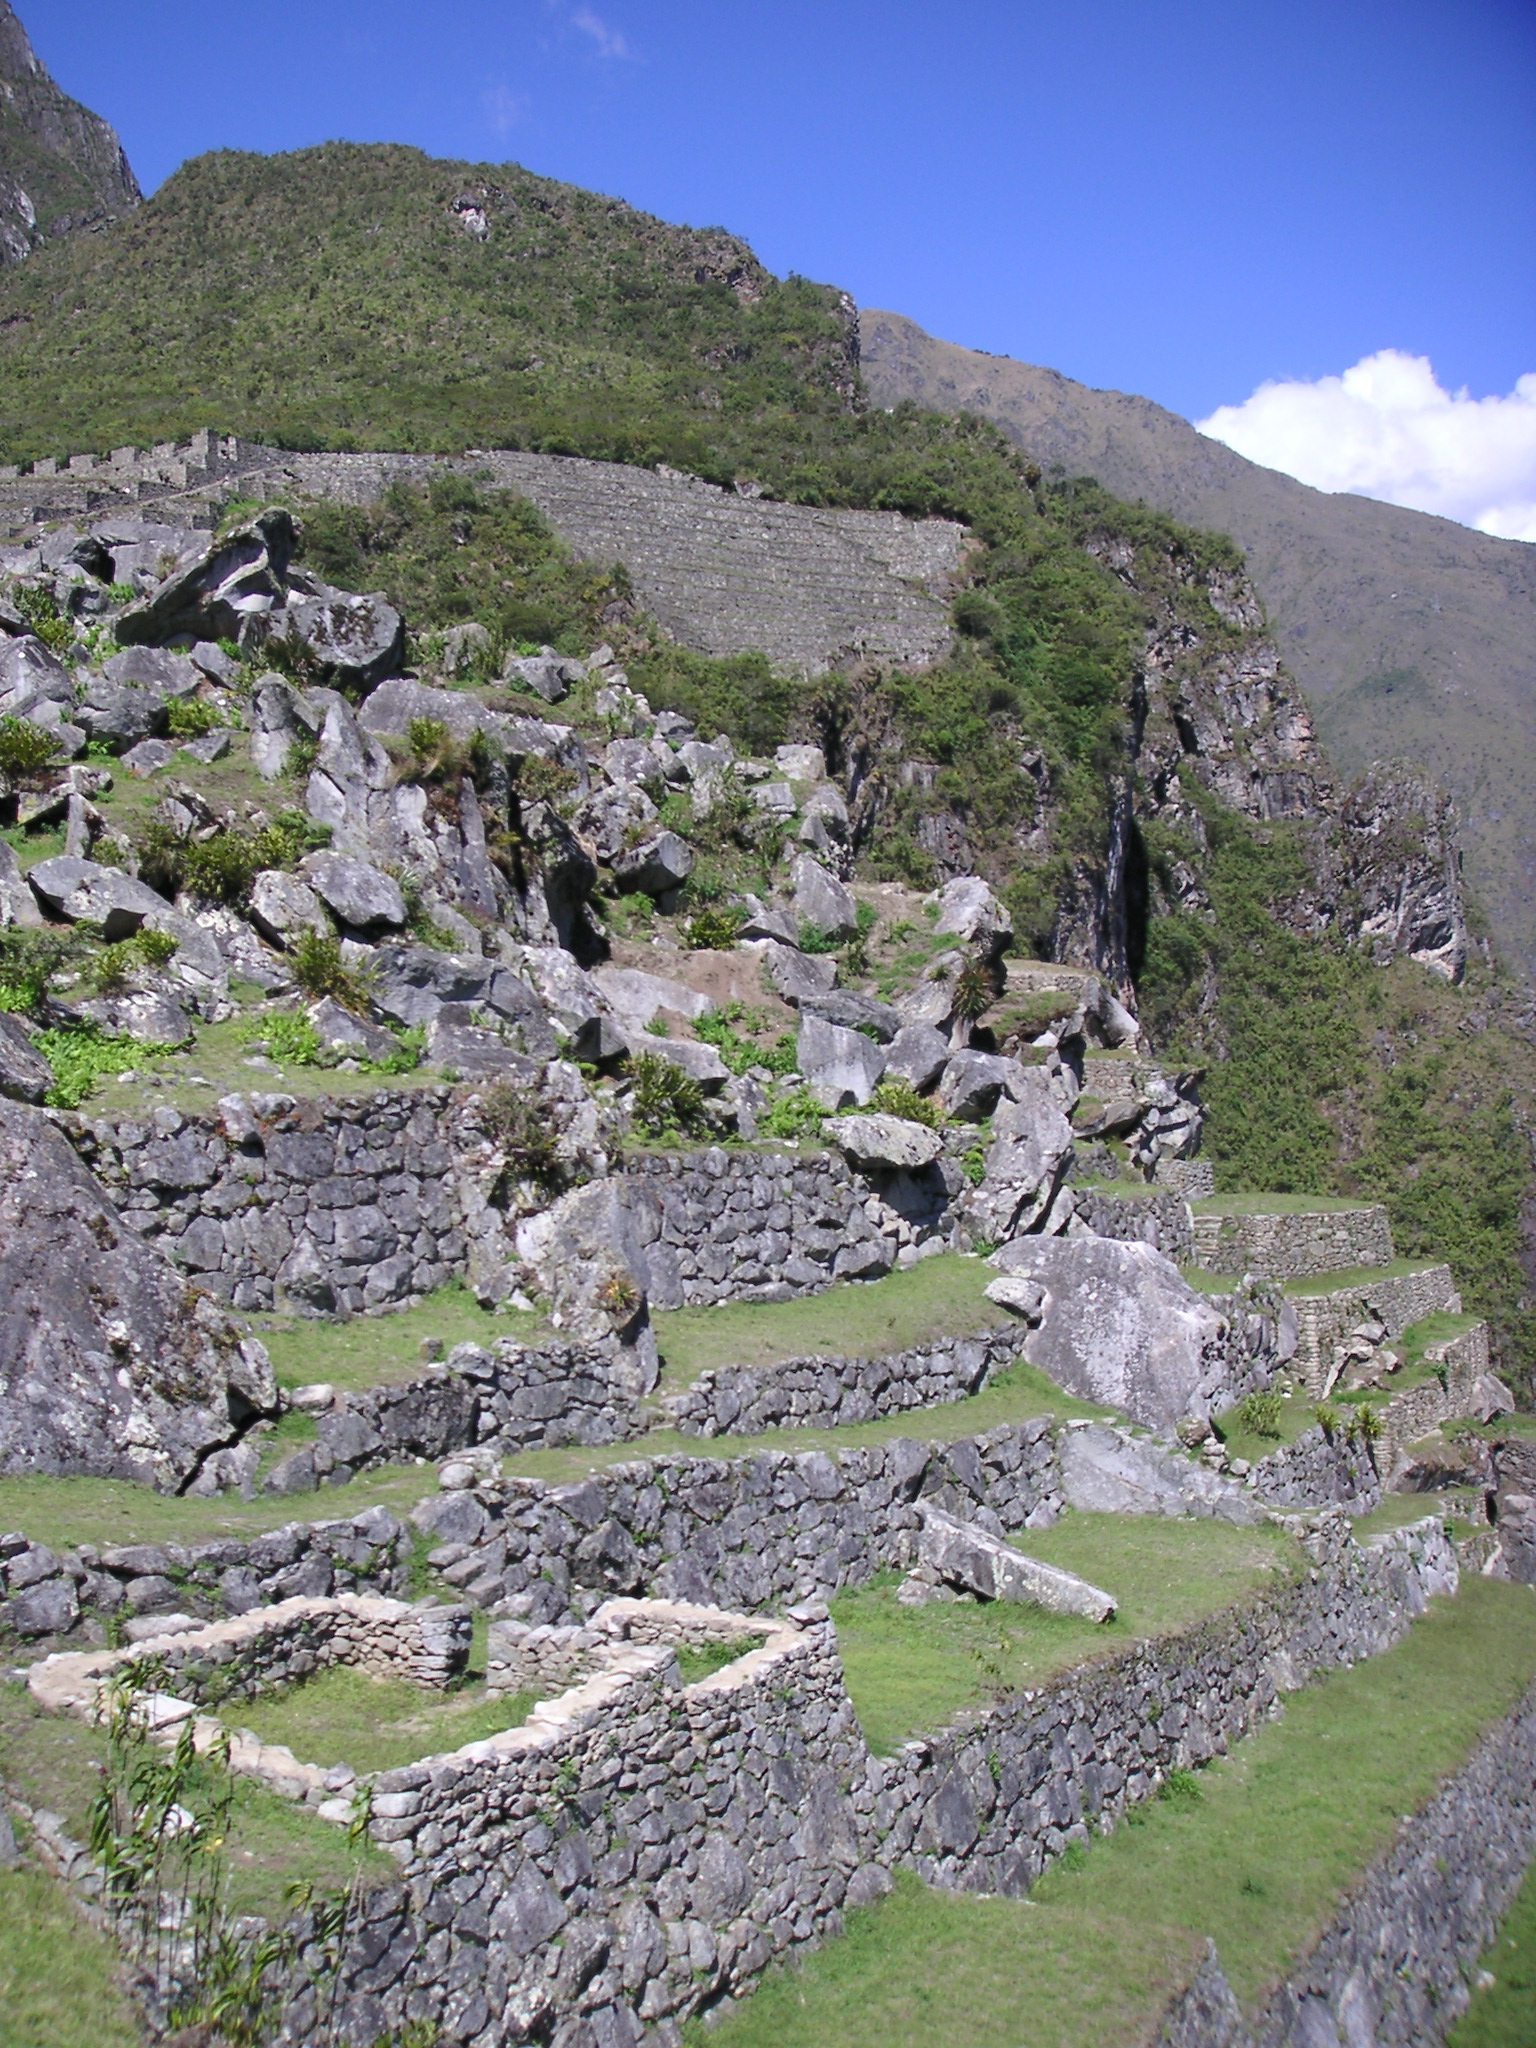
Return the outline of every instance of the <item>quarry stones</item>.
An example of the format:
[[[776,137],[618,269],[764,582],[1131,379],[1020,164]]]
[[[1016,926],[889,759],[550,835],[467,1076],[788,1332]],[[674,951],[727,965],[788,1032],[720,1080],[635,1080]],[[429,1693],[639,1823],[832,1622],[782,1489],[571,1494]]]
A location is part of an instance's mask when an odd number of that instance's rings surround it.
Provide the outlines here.
[[[849,1105],[861,1107],[869,1102],[885,1068],[884,1050],[863,1034],[831,1024],[812,1014],[803,1014],[796,1045],[797,1063],[813,1099],[825,1109],[834,1111]]]
[[[919,1560],[940,1578],[990,1600],[1028,1602],[1053,1613],[1076,1616],[1099,1624],[1113,1618],[1116,1611],[1115,1598],[1070,1573],[1029,1558],[978,1524],[961,1522],[937,1508],[926,1508],[918,1545]]]
[[[938,1131],[887,1114],[835,1117],[824,1126],[825,1135],[861,1170],[919,1170],[932,1164],[941,1154],[944,1146]]]

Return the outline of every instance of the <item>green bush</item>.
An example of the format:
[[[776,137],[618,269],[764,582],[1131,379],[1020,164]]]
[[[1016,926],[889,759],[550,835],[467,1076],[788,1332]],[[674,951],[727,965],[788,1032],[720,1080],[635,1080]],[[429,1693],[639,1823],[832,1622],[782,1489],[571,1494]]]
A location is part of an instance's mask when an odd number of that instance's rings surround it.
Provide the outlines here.
[[[708,1128],[702,1093],[697,1082],[663,1055],[644,1053],[633,1061],[631,1111],[635,1128],[645,1136],[688,1135]]]
[[[317,1031],[301,1013],[283,1011],[252,1025],[251,1038],[264,1044],[268,1056],[283,1065],[306,1066],[323,1064],[324,1049]]]
[[[90,964],[89,972],[97,993],[104,996],[121,993],[134,973],[145,968],[157,968],[166,965],[178,949],[178,942],[172,935],[146,928],[131,938],[104,947]]]
[[[170,699],[166,706],[167,730],[170,738],[180,740],[202,737],[216,729],[223,721],[215,706],[203,698],[194,695]]]
[[[1275,1391],[1254,1391],[1245,1396],[1238,1408],[1238,1420],[1243,1430],[1256,1436],[1278,1439],[1281,1433],[1281,1396]]]
[[[705,908],[694,914],[683,926],[683,935],[687,945],[694,950],[729,950],[736,944],[740,931],[746,920],[746,913],[736,905],[719,908]]]
[[[15,605],[33,635],[56,655],[63,656],[73,644],[76,634],[74,622],[61,611],[52,592],[35,586],[20,586],[13,591]]]
[[[101,1078],[134,1069],[148,1060],[166,1055],[173,1048],[107,1036],[92,1024],[40,1029],[33,1040],[54,1068],[55,1082],[44,1099],[50,1106],[72,1110],[88,1098]]]
[[[806,1090],[802,1088],[778,1097],[759,1121],[759,1132],[770,1138],[782,1140],[820,1137],[825,1113]]]
[[[787,1033],[780,1034],[771,1045],[765,1046],[738,1032],[733,1026],[743,1018],[739,1006],[733,1005],[723,1012],[696,1019],[694,1030],[698,1039],[715,1047],[722,1061],[734,1075],[742,1075],[754,1067],[762,1067],[775,1074],[784,1074],[794,1070],[796,1056],[793,1036]],[[759,1013],[755,1013],[759,1027],[764,1022]]]
[[[304,994],[315,999],[332,998],[355,1012],[367,1007],[367,990],[364,978],[345,965],[339,940],[307,929],[298,934],[288,955],[288,964],[296,984]]]
[[[876,1088],[869,1107],[870,1111],[888,1115],[934,1128],[940,1127],[945,1120],[936,1100],[920,1095],[910,1082],[900,1079],[881,1082]]]
[[[0,1011],[36,1016],[44,1011],[51,979],[78,961],[86,951],[84,934],[20,927],[0,928]]]
[[[21,719],[6,715],[0,719],[0,775],[14,784],[41,773],[56,762],[58,745],[51,734]]]
[[[504,1155],[510,1179],[548,1182],[557,1172],[557,1132],[538,1094],[518,1087],[508,1080],[489,1083],[480,1093],[480,1120],[487,1135]]]
[[[257,874],[270,869],[290,869],[307,852],[328,843],[329,832],[298,811],[284,809],[269,824],[258,829],[224,828],[205,841],[183,842],[159,820],[150,820],[139,835],[136,848],[141,878],[163,894],[173,897],[184,888],[210,901],[242,905]]]

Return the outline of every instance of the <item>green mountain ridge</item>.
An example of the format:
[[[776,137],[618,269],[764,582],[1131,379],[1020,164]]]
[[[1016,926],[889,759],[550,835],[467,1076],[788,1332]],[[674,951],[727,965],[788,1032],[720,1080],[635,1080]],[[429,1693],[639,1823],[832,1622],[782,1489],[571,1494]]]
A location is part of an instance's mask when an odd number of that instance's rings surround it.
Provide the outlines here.
[[[7,0],[0,0],[0,268],[21,262],[40,244],[85,228],[98,227],[131,211],[140,203],[141,193],[115,133],[105,121],[61,92],[37,58],[24,29]]]

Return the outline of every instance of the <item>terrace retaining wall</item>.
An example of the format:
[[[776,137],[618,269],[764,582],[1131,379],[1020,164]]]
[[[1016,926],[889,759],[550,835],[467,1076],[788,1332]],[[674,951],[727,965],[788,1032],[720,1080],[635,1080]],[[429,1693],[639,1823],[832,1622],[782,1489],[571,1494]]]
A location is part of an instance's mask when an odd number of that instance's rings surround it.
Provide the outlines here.
[[[1298,1278],[1390,1264],[1394,1255],[1387,1213],[1380,1205],[1362,1205],[1343,1209],[1301,1213],[1275,1211],[1250,1214],[1211,1213],[1198,1206],[1192,1212],[1193,1254],[1198,1265],[1216,1273],[1261,1274],[1277,1279]]]

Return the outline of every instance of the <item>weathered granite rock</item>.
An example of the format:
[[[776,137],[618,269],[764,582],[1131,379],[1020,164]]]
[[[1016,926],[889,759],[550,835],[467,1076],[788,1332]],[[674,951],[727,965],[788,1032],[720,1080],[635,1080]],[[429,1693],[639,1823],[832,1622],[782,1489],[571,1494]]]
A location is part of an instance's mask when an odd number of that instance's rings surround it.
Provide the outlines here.
[[[42,913],[23,873],[14,850],[7,841],[0,841],[0,929],[11,926],[38,927],[43,921]]]
[[[1073,1131],[1052,1096],[1046,1075],[1039,1068],[1019,1069],[1011,1084],[1018,1090],[1017,1098],[1002,1097],[997,1104],[993,1125],[994,1137],[985,1154],[985,1177],[966,1203],[967,1222],[975,1237],[998,1245],[1044,1222],[1056,1222],[1051,1212],[1073,1154]]]
[[[72,704],[74,692],[70,672],[37,637],[29,633],[0,641],[0,714],[44,722],[38,715],[44,705],[62,706]]]
[[[103,664],[102,673],[109,683],[118,687],[136,686],[153,692],[162,699],[187,697],[195,694],[203,681],[202,671],[187,657],[168,649],[148,646],[132,646],[124,649]]]
[[[361,930],[403,926],[407,918],[406,904],[397,882],[366,862],[327,850],[306,855],[300,867],[315,892],[345,925]]]
[[[254,1414],[275,1410],[278,1394],[264,1350],[241,1335],[212,1300],[192,1295],[167,1259],[128,1229],[54,1123],[40,1111],[0,1099],[0,1238],[7,1250],[0,1267],[0,1471],[83,1473],[139,1479],[171,1489],[191,1478],[204,1454],[229,1441]]]
[[[1116,1611],[1115,1598],[1065,1570],[1028,1558],[999,1537],[975,1523],[962,1522],[937,1508],[926,1508],[918,1545],[919,1559],[943,1579],[988,1599],[1025,1602],[1041,1606],[1050,1612],[1081,1617],[1099,1624],[1112,1619]]]
[[[803,995],[800,1000],[801,1010],[847,1029],[863,1029],[881,1044],[890,1045],[899,1033],[900,1021],[893,1008],[872,998],[851,991],[833,988],[824,992]]]
[[[994,1112],[1003,1094],[1017,1095],[1026,1085],[1024,1077],[1028,1071],[1016,1060],[977,1051],[965,1050],[951,1054],[941,1077],[937,1095],[947,1117],[960,1121],[982,1122]]]
[[[656,897],[664,896],[684,883],[693,870],[694,855],[687,842],[673,832],[664,831],[617,855],[612,862],[615,879],[626,888]]]
[[[0,1095],[36,1105],[53,1085],[54,1075],[50,1062],[34,1044],[21,1024],[14,1016],[0,1012]]]
[[[1243,1526],[1261,1521],[1263,1512],[1241,1486],[1181,1455],[1108,1424],[1072,1425],[1062,1432],[1058,1445],[1064,1491],[1070,1507],[1085,1512],[1214,1517]]]
[[[824,1126],[824,1134],[857,1167],[862,1169],[915,1170],[931,1165],[942,1154],[943,1142],[939,1133],[927,1126],[884,1114],[835,1117]]]
[[[829,955],[807,955],[791,945],[781,944],[771,938],[757,943],[762,955],[766,977],[773,988],[786,1002],[795,1005],[832,989],[836,978],[836,961]]]
[[[305,930],[324,937],[331,934],[332,928],[316,892],[299,876],[280,870],[266,870],[254,877],[249,897],[249,913],[252,921],[263,935],[279,946],[291,944]]]
[[[212,543],[118,616],[115,629],[119,644],[159,644],[186,632],[198,640],[236,638],[250,619],[262,618],[283,601],[287,568],[296,537],[295,522],[286,510],[273,506],[223,540]]]
[[[42,907],[70,922],[86,921],[100,924],[109,943],[133,936],[150,914],[168,914],[172,907],[152,889],[117,869],[69,856],[61,856],[36,863],[27,878]]]
[[[926,1092],[942,1075],[951,1057],[951,1047],[942,1033],[926,1023],[909,1023],[903,1025],[888,1047],[886,1078],[907,1080],[918,1092]]]
[[[641,1030],[661,1011],[665,1010],[692,1021],[713,1013],[713,1000],[677,981],[641,970],[600,966],[591,970],[590,979],[602,999],[626,1028]]]
[[[937,904],[939,913],[933,928],[937,933],[954,935],[986,960],[999,959],[1013,940],[1012,921],[985,881],[975,876],[960,876],[947,883],[929,901]]]
[[[280,638],[293,654],[330,678],[366,686],[396,672],[404,652],[404,624],[399,614],[380,592],[366,595],[291,599],[286,608],[270,615],[268,639]]]
[[[840,941],[852,937],[857,930],[857,906],[851,892],[816,860],[803,855],[796,858],[791,867],[793,906],[796,917],[832,938]]]
[[[627,1043],[632,1057],[648,1055],[661,1058],[678,1067],[707,1094],[718,1094],[732,1078],[717,1050],[708,1044],[695,1041],[656,1038],[650,1034],[630,1034]]]
[[[1046,1289],[1041,1322],[1026,1346],[1026,1357],[1067,1390],[1084,1399],[1102,1401],[1152,1428],[1170,1427],[1187,1416],[1210,1414],[1226,1385],[1225,1321],[1209,1302],[1189,1288],[1170,1261],[1143,1242],[1021,1236],[1000,1248],[991,1261],[1002,1272],[1039,1281]]]
[[[631,1340],[645,1327],[650,1278],[644,1243],[656,1228],[643,1191],[626,1182],[607,1178],[569,1192],[542,1213],[518,1225],[516,1252],[553,1304],[552,1319],[575,1338],[591,1341],[617,1333]]]
[[[884,1050],[861,1033],[824,1022],[814,1015],[803,1016],[797,1039],[797,1062],[811,1096],[825,1109],[836,1110],[849,1105],[862,1106],[869,1102],[885,1068]]]

